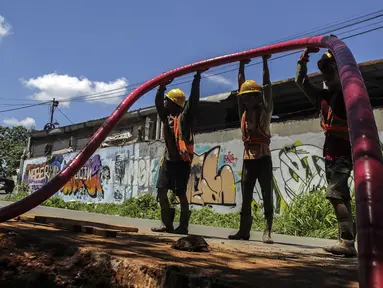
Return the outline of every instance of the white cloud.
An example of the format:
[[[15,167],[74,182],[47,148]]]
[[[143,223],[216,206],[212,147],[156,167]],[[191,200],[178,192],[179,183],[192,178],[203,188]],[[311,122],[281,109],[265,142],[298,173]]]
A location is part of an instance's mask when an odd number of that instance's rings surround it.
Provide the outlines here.
[[[206,78],[207,79],[217,84],[228,86],[232,88],[233,90],[236,86],[234,85],[236,85],[233,81],[220,75],[211,75],[205,72]]]
[[[37,90],[37,92],[28,97],[42,102],[46,101],[50,101],[54,98],[60,102],[60,106],[69,106],[70,102],[74,100],[75,97],[87,95],[88,97],[80,99],[82,101],[95,102],[109,104],[116,104],[120,103],[122,97],[126,92],[128,82],[124,77],[111,82],[106,82],[92,81],[84,77],[75,77],[67,75],[60,75],[55,73],[51,73],[35,78],[31,78],[27,80],[21,80],[25,86],[31,89]],[[65,102],[59,100],[68,100]]]
[[[17,120],[16,118],[12,118],[4,119],[3,122],[5,125],[12,126],[22,126],[28,129],[30,128],[34,128],[36,125],[36,121],[32,118],[28,117],[22,120]]]
[[[6,22],[4,17],[0,15],[0,40],[11,33],[11,26],[10,24]]]

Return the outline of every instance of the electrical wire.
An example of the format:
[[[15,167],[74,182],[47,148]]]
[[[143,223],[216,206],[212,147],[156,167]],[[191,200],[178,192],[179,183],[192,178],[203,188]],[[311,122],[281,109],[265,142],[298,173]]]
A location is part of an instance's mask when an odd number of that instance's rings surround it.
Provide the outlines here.
[[[371,24],[365,25],[361,27],[356,27],[358,28],[351,29],[347,31],[339,33],[337,33],[337,36],[346,34],[352,32],[368,27],[370,27],[377,24],[383,23],[383,20],[379,21],[378,21]]]
[[[5,110],[1,110],[0,113],[8,112],[13,111],[24,109],[30,108],[43,105],[50,103],[50,101],[46,102],[44,102],[36,104],[24,106],[22,107],[10,109]]]
[[[378,27],[365,31],[359,33],[346,37],[342,38],[342,40],[350,39],[351,38],[365,34],[375,31],[382,29],[383,29],[383,26],[379,26],[381,27]]]
[[[18,103],[20,104],[12,103],[0,103],[0,106],[22,106],[31,105],[31,103]]]
[[[268,45],[275,43],[294,39],[298,37],[309,36],[315,34],[315,35],[332,33],[353,26],[378,18],[383,16],[383,10],[377,11],[353,18],[345,21],[337,22],[316,28],[311,29],[304,32],[295,34],[289,37],[286,37],[260,46]],[[74,101],[75,99],[79,99],[88,98],[91,100],[96,96],[102,97],[106,95],[110,95],[111,92],[116,92],[127,93],[127,84],[125,86],[101,92],[92,93],[90,94],[73,97],[71,99],[67,99],[68,102]],[[236,64],[229,65],[223,66],[210,71],[216,71],[224,69],[229,67],[236,66]],[[320,29],[327,29],[335,25],[335,24],[342,25],[341,27],[333,28],[324,32],[320,32]],[[132,84],[129,90],[131,90],[135,88],[144,83],[145,82],[140,82]],[[184,81],[182,82],[176,82],[172,84],[172,86],[187,83],[189,83]],[[191,77],[190,75],[186,75],[178,78],[179,81],[184,77],[185,79]],[[210,77],[224,73],[220,73],[218,74],[212,74],[203,78],[206,78]],[[12,98],[14,99],[6,98],[12,100],[26,100],[24,99],[20,99]],[[359,21],[355,23],[346,24],[356,20],[359,20]],[[352,31],[341,32],[340,34],[344,34]],[[362,20],[361,19],[369,16],[373,16]],[[65,99],[62,99],[61,102],[66,101]],[[115,97],[121,97],[119,93],[119,95]],[[248,65],[253,66],[254,64]],[[381,14],[375,15],[377,13]],[[360,27],[356,29],[361,29]]]
[[[320,28],[315,28],[302,33],[299,33],[292,36],[283,38],[260,46],[263,46],[284,41],[292,40],[298,37],[319,35],[320,34],[322,35],[332,33],[369,21],[379,18],[383,16],[383,9],[378,11],[377,11],[360,16],[355,18],[337,23],[342,26],[330,29],[331,25],[321,26]],[[73,97],[69,99],[62,99],[61,102],[65,101],[72,102],[73,100],[87,98],[94,100],[92,96],[97,96],[102,97],[105,95],[110,95],[110,92],[117,91],[126,93],[129,91],[131,91],[146,82],[145,81],[136,83],[130,85],[129,90],[127,85],[122,87],[110,90],[84,95]],[[230,64],[225,66],[216,68],[210,71],[215,71],[230,67],[237,66],[237,64]],[[173,86],[191,82],[191,81],[174,82],[168,86]],[[368,16],[372,16],[371,17],[349,24],[345,24]],[[203,78],[213,77],[213,76],[222,74],[224,73],[217,73],[202,77]],[[186,75],[178,78],[179,81],[183,78],[189,78],[194,76]],[[327,29],[326,31],[320,32],[320,29]],[[252,66],[257,64],[251,64],[247,66]],[[351,31],[347,31],[342,33],[343,34]],[[121,97],[119,93],[119,95],[115,97]],[[295,54],[285,55],[288,56]],[[232,69],[228,72],[233,71]],[[378,15],[373,15],[378,13]],[[280,57],[276,59],[283,58]]]
[[[94,93],[70,98],[58,100],[61,102],[83,102],[91,100],[106,99],[120,97],[124,96],[127,92],[132,90],[138,87],[137,85],[143,84],[145,82],[141,82],[131,85],[134,87],[129,87],[129,89],[125,86],[118,88],[112,89],[107,91]],[[331,33],[351,27],[362,23],[376,19],[383,16],[383,13],[376,15],[359,21],[355,23],[344,25],[325,32],[320,34],[326,34]],[[358,33],[340,39],[344,40],[348,39],[372,32],[383,28],[383,26],[379,26],[369,30]],[[0,112],[5,112],[12,111],[29,108],[49,103],[50,102],[44,102],[37,104],[24,106],[22,107],[0,111]],[[300,53],[302,51],[294,51],[296,52],[289,53],[279,56],[273,58],[268,61],[271,61],[279,59]],[[237,68],[234,69],[226,70],[222,72],[208,75],[201,78],[207,78],[231,72],[237,70]],[[340,34],[344,34],[353,31],[381,23],[382,21],[375,23],[340,33]],[[167,86],[174,86],[192,82],[192,80],[185,81],[173,83]],[[369,16],[378,13],[382,12],[383,10],[381,10],[359,17],[352,19],[354,20]],[[262,64],[262,62],[258,62],[247,65],[247,67]],[[339,23],[342,24],[352,21],[352,20],[344,21]],[[296,34],[292,37],[296,36],[300,37],[302,33],[300,34]],[[317,31],[317,29],[313,29],[310,31]],[[123,92],[116,95],[114,95],[119,92]],[[224,68],[228,68],[229,64]],[[289,40],[292,40],[290,36]],[[330,26],[325,26],[326,28]],[[236,66],[238,64],[233,64]]]
[[[74,124],[74,122],[72,122],[68,116],[62,111],[61,110],[60,108],[56,107],[56,108],[68,121],[72,124]]]
[[[345,40],[358,36],[371,32],[382,29],[383,25],[375,28],[352,35],[342,38],[341,39],[341,40]],[[86,99],[64,100],[59,101],[61,102],[85,102],[85,101],[101,99],[99,96],[95,96],[97,97],[87,97]],[[298,50],[300,51],[296,51],[278,56],[271,59],[268,61],[272,61],[280,59],[297,54],[302,53],[303,50]],[[228,73],[237,70],[237,68],[233,68],[235,69],[231,69],[223,71],[219,73],[211,74],[207,76],[203,76],[202,78],[205,79],[211,77]],[[103,95],[102,99],[108,99],[112,98],[121,97],[125,95],[125,94],[112,95],[114,94],[112,93],[107,93]],[[184,84],[192,82],[191,80],[184,80],[186,81],[178,82],[167,85],[167,87],[173,87]],[[258,65],[262,64],[264,62],[261,61],[250,64],[248,64],[247,67]],[[136,87],[132,87],[127,90],[132,90]]]

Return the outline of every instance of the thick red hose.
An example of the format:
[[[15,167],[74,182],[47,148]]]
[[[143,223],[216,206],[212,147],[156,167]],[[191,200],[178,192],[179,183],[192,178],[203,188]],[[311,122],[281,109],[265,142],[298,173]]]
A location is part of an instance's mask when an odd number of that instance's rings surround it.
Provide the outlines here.
[[[36,192],[21,200],[0,209],[0,222],[11,219],[32,209],[50,197],[75,175],[97,149],[130,107],[143,95],[165,81],[196,71],[246,59],[304,48],[308,46],[328,48],[334,53],[339,70],[348,116],[353,155],[357,209],[360,287],[383,287],[383,220],[383,161],[381,153],[377,129],[369,99],[360,71],[352,54],[345,44],[337,38],[319,36],[290,41],[215,58],[184,66],[167,72],[148,81],[131,92],[115,110],[93,136],[88,143],[64,169],[50,181]]]

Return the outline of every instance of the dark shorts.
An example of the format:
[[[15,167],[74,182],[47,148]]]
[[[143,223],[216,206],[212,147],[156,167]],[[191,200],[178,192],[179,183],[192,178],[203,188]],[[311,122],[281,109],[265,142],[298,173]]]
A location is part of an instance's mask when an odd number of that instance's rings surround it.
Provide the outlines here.
[[[326,177],[328,184],[326,198],[331,199],[339,199],[345,201],[350,201],[351,197],[348,182],[349,177],[352,170],[352,160],[347,157],[340,157],[335,160],[331,160],[325,159],[325,165]]]
[[[163,160],[159,170],[157,183],[156,187],[157,189],[164,188],[171,190],[178,196],[186,194],[187,186],[189,180],[190,172],[191,168],[189,163],[183,161],[175,162],[170,161],[165,159]]]

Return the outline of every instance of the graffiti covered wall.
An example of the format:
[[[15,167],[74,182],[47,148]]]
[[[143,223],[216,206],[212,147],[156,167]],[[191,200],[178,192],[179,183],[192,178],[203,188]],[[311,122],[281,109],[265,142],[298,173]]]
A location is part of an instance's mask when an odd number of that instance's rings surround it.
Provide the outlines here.
[[[156,183],[159,165],[163,151],[163,143],[159,142],[152,143],[140,143],[122,147],[112,147],[99,149],[86,164],[56,195],[61,196],[65,201],[76,200],[91,202],[120,203],[132,197],[136,197],[145,193],[156,194]],[[242,200],[240,184],[242,165],[243,144],[239,138],[231,141],[219,143],[199,143],[195,145],[195,152],[187,192],[187,196],[191,204],[198,206],[210,205],[219,212],[226,212],[240,209]],[[295,197],[305,191],[315,191],[326,186],[322,147],[324,138],[322,133],[306,133],[306,134],[283,137],[276,136],[272,138],[271,148],[273,167],[274,199],[276,210],[294,201]],[[30,185],[32,192],[37,190],[63,169],[77,153],[54,156],[50,160],[45,157],[25,160],[23,178],[26,183]],[[263,202],[258,183],[254,190],[254,201]],[[354,182],[350,179],[350,186]]]

